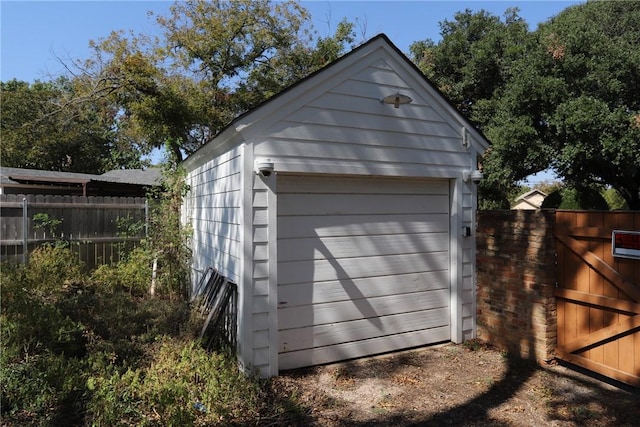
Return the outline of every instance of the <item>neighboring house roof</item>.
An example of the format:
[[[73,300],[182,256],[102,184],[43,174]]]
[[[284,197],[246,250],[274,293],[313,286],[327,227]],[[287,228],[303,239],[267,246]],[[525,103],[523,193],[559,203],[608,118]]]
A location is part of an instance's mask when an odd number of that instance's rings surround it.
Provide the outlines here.
[[[490,145],[489,141],[475,125],[462,115],[439,90],[400,49],[395,46],[385,34],[379,34],[331,63],[302,79],[251,109],[237,117],[218,134],[214,139],[200,147],[184,161],[188,164],[200,163],[210,156],[211,146],[219,147],[237,143],[243,139],[245,134],[250,133],[250,128],[254,127],[257,122],[262,122],[275,113],[282,114],[294,102],[300,102],[296,97],[303,91],[303,87],[308,90],[319,84],[323,79],[331,79],[333,75],[338,74],[342,68],[347,66],[342,64],[349,63],[351,59],[365,56],[378,48],[389,48],[415,75],[424,88],[434,93],[442,102],[441,108],[447,109],[471,135],[470,139],[471,143],[477,146],[479,152],[483,153]],[[332,74],[329,70],[334,70]]]
[[[116,182],[149,186],[159,185],[161,181],[162,176],[160,168],[151,168],[147,169],[121,169],[109,171],[99,176],[96,180],[106,182]]]
[[[547,195],[546,193],[537,189],[534,189],[530,191],[521,195],[516,199],[512,209],[539,209]]]
[[[85,194],[87,186],[99,188],[104,191],[108,187],[117,187],[123,190],[133,187],[147,187],[159,185],[161,181],[161,171],[157,168],[152,168],[145,170],[138,169],[126,170],[113,170],[101,175],[80,173],[6,167],[0,167],[0,188],[25,188],[29,187],[45,189],[49,186],[61,189],[66,186],[70,188],[82,188]]]
[[[99,175],[86,174],[82,173],[62,172],[32,169],[5,167],[0,167],[0,176],[3,182],[12,182],[16,183],[22,180],[46,181],[53,180],[61,182],[74,182],[87,181],[98,176]]]

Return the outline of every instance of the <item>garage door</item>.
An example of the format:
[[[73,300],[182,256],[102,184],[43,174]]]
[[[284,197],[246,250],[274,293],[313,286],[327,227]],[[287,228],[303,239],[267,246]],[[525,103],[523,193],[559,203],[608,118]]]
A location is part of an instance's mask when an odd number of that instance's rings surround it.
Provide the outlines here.
[[[278,176],[278,302],[279,368],[286,369],[314,365],[450,340],[449,315],[449,183],[444,180],[404,180],[369,178],[328,178],[297,176]]]

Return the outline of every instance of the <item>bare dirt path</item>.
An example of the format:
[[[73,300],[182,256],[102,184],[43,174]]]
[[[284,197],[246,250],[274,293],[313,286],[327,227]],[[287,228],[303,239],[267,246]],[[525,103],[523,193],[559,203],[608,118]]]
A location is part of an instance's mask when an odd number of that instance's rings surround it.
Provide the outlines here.
[[[448,344],[381,357],[364,359],[351,362],[288,372],[272,380],[272,390],[277,397],[292,396],[304,410],[302,414],[291,416],[281,423],[293,425],[332,426],[537,426],[640,426],[640,391],[611,385],[562,366],[540,367],[532,363],[511,358],[497,350],[473,342],[465,345]]]

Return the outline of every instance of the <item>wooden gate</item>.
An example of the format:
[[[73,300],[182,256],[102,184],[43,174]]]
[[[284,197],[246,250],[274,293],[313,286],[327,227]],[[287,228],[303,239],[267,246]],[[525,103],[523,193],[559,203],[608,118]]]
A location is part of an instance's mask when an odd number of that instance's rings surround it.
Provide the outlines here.
[[[554,232],[556,238],[558,271],[556,288],[558,333],[557,356],[561,359],[633,386],[640,387],[640,260],[612,256],[612,230],[640,231],[640,212],[585,212],[557,211]]]

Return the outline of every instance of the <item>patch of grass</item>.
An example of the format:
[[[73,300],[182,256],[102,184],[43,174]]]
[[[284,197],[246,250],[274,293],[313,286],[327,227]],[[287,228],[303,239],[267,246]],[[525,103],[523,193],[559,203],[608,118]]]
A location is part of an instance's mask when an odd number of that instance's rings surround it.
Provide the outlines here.
[[[490,350],[492,346],[488,343],[479,339],[471,339],[463,342],[462,345],[466,350],[471,351]]]
[[[591,410],[588,406],[584,405],[576,405],[578,406],[571,407],[570,410],[574,420],[579,423],[584,423],[588,421],[597,417],[598,413],[599,412]]]

